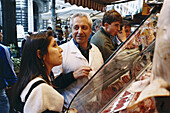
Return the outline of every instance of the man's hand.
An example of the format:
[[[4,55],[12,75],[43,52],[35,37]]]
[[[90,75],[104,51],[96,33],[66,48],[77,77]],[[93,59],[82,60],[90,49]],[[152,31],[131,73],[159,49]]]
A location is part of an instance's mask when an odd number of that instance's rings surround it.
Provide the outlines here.
[[[68,113],[78,113],[78,110],[76,108],[73,108],[69,109]]]
[[[92,68],[88,66],[82,66],[82,67],[75,71],[73,73],[74,78],[77,79],[80,77],[87,77],[90,71],[92,71]]]
[[[123,42],[125,41],[127,37],[126,36],[125,27],[123,25],[121,32],[120,30],[117,34],[119,39]]]

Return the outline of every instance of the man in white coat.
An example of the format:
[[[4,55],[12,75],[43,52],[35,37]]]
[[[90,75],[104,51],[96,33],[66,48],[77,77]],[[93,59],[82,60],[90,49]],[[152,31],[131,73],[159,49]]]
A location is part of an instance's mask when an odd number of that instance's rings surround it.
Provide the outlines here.
[[[61,94],[65,97],[65,102],[69,104],[71,100],[82,86],[86,83],[103,64],[103,60],[102,55],[98,48],[93,44],[88,42],[88,38],[90,35],[92,31],[92,26],[93,24],[91,18],[85,13],[77,13],[72,16],[70,23],[72,28],[72,32],[73,38],[68,42],[60,46],[63,50],[63,60],[62,65],[58,66],[57,66],[52,69],[55,77],[55,85],[58,87],[62,88]],[[63,78],[65,79],[60,79]]]

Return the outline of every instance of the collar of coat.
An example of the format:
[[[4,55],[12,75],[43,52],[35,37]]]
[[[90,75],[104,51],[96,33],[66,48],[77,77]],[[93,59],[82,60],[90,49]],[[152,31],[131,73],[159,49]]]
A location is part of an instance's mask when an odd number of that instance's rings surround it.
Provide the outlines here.
[[[92,46],[89,42],[88,40],[87,49],[85,50],[83,48],[84,47],[80,46],[73,38],[74,45],[75,44],[80,51],[82,51],[82,50],[82,48],[84,52],[85,51],[88,50],[89,50],[93,47]]]

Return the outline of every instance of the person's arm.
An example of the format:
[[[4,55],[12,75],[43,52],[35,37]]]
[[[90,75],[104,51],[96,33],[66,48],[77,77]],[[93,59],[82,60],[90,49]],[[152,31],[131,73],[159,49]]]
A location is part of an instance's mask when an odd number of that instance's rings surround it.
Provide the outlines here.
[[[1,72],[4,79],[4,81],[7,87],[8,85],[8,87],[14,84],[17,80],[17,79],[14,69],[13,63],[10,57],[10,53],[8,49],[8,48],[3,47],[5,48],[0,51],[1,53],[1,57],[0,55],[1,59],[3,59],[1,63],[3,64],[0,66],[4,66],[0,69],[2,69],[2,72]]]
[[[113,45],[112,42],[106,42],[103,47],[102,49],[102,53],[104,61],[105,61],[113,54],[116,49]]]
[[[61,74],[56,78],[54,80],[54,85],[57,87],[61,88],[65,88],[75,81],[76,81],[76,80],[73,75],[73,72],[72,72],[65,74]]]
[[[61,74],[55,79],[54,80],[54,84],[55,86],[60,88],[64,88],[68,86],[75,81],[76,81],[76,79],[83,77],[87,77],[88,76],[90,71],[92,71],[91,67],[87,66],[83,66],[78,69],[76,71],[65,74]]]

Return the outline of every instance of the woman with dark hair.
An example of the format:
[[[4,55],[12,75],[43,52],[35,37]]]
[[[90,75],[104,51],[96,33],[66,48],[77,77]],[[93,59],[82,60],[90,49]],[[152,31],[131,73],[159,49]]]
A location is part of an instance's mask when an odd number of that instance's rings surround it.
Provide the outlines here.
[[[18,78],[18,80],[16,86],[14,99],[13,104],[14,109],[25,113],[37,113],[53,111],[54,112],[61,112],[63,107],[64,101],[64,100],[63,96],[58,93],[52,86],[52,78],[54,77],[49,76],[52,68],[61,64],[62,62],[62,56],[61,54],[63,50],[58,46],[56,41],[53,36],[47,34],[49,34],[50,33],[41,32],[37,34],[32,34],[26,41],[24,46],[21,60],[20,71]],[[20,103],[22,103],[22,106],[20,106]]]

